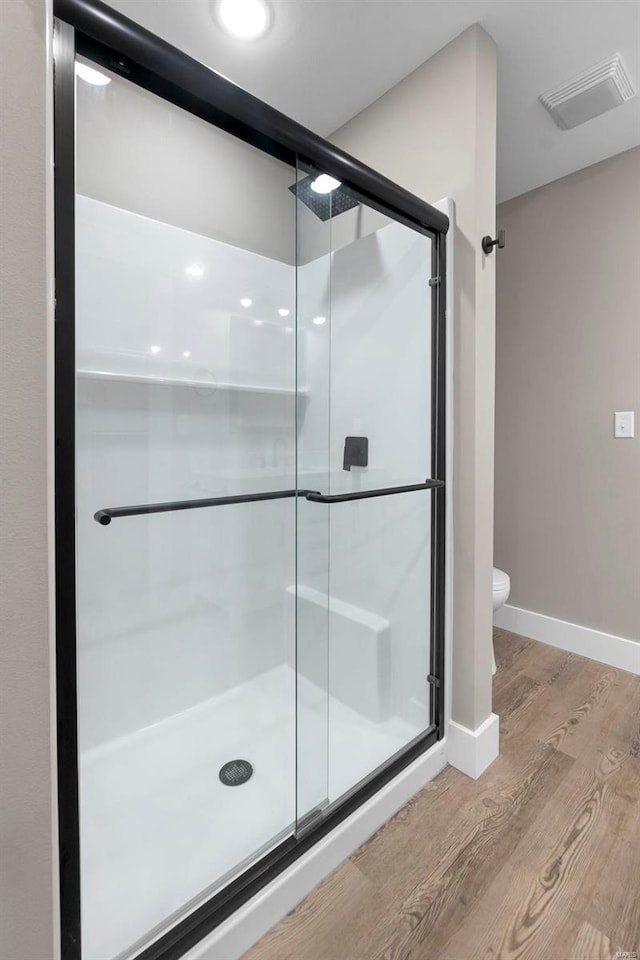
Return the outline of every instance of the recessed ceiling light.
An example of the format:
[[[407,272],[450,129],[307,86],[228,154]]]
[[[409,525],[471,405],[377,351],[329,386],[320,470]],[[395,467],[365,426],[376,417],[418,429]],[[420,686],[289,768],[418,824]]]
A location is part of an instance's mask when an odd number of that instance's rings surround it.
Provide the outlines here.
[[[270,23],[270,11],[264,0],[219,0],[217,7],[217,15],[222,26],[230,34],[241,39],[249,40],[257,38],[265,33]]]
[[[245,297],[241,298],[240,302],[241,306],[247,308],[251,306],[253,302],[251,298]]]
[[[278,313],[282,318],[289,316],[290,312],[290,310],[286,308],[282,308],[278,309]]]
[[[160,352],[160,346],[156,345],[152,345],[151,348],[151,352],[154,354],[156,354]]]
[[[183,353],[183,357],[188,358],[191,356],[191,352],[189,351],[184,351]]]
[[[341,186],[341,182],[338,180],[326,174],[320,174],[311,184],[311,190],[319,194],[327,194]]]
[[[313,323],[316,325],[321,325],[325,323],[326,321],[326,317],[322,316],[317,316],[313,318]]]
[[[254,319],[253,322],[254,326],[259,327],[263,326],[264,321],[259,319]]]
[[[189,276],[195,278],[201,278],[204,274],[204,270],[202,266],[198,264],[192,264],[185,268],[185,273]]]
[[[77,62],[76,61],[75,68],[76,75],[81,79],[90,84],[97,86],[104,86],[110,83],[111,79],[104,74],[93,68],[83,63]]]

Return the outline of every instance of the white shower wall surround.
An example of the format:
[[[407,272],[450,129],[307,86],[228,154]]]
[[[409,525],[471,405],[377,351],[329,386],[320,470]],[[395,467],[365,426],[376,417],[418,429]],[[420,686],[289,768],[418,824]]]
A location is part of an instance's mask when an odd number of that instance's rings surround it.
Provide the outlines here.
[[[299,431],[299,462],[315,466],[321,490],[330,494],[420,482],[431,476],[431,340],[430,263],[425,254],[426,238],[365,208],[358,212],[371,232],[353,230],[348,237],[341,217],[335,218],[344,246],[299,267],[298,287],[304,299],[299,305],[304,343],[302,382],[308,385],[309,397]],[[359,673],[362,692],[365,688],[364,672],[372,669],[385,677],[388,710],[423,725],[428,703],[428,684],[418,685],[415,678],[429,674],[431,495],[420,492],[394,497],[358,501],[331,507],[330,530],[325,511],[302,501],[299,506],[299,585],[327,593],[327,569],[331,597],[389,620],[388,643],[381,642],[378,630],[370,631],[370,652]],[[369,438],[369,467],[342,470],[344,437],[354,435]],[[306,305],[327,303],[329,287],[331,307],[328,324],[306,326],[303,317],[312,312]],[[341,654],[331,639],[345,621],[331,613],[329,670]],[[312,642],[303,644],[297,667],[305,674],[308,657],[314,658]],[[299,606],[299,619],[310,615],[307,603]],[[375,668],[363,666],[375,656],[381,657]],[[359,630],[350,631],[355,646]]]
[[[189,383],[294,391],[295,387],[295,338],[291,336],[295,315],[295,269],[286,263],[79,195],[76,202],[78,310],[77,333],[77,363],[80,370],[117,376],[183,380]],[[284,318],[277,311],[291,310]]]
[[[81,196],[77,197],[77,473],[79,726],[81,761],[83,936],[101,960],[113,956],[237,866],[237,857],[250,857],[291,829],[296,815],[296,726],[303,743],[298,770],[299,811],[334,800],[425,729],[428,712],[431,495],[425,491],[331,506],[291,499],[116,519],[104,528],[92,516],[103,507],[290,489],[297,485],[329,493],[421,482],[431,475],[431,379],[430,268],[424,236],[390,221],[346,246],[297,267],[297,338],[294,266]],[[242,789],[270,800],[258,819],[219,784],[216,771],[225,760],[245,754],[255,761],[254,779]],[[184,884],[164,883],[161,869],[141,875],[135,863],[154,863],[159,835],[165,837],[164,866],[185,863]],[[344,437],[369,437],[369,467],[342,470]],[[245,851],[216,842],[219,832],[238,838],[252,816],[256,820]],[[105,912],[124,918],[110,927],[108,945],[98,950]],[[299,594],[297,636],[293,600],[296,588],[296,509]],[[161,755],[172,742],[185,763]],[[196,810],[185,798],[186,787],[203,801]],[[300,676],[297,704],[292,669],[297,666]],[[132,766],[140,773],[128,778],[122,772]]]
[[[128,503],[186,499],[296,487],[294,415],[295,395],[295,267],[82,196],[77,197],[78,538],[92,563],[78,568],[82,748],[94,746],[168,716],[284,662],[293,663],[294,628],[281,584],[294,585],[293,501],[249,504],[116,521],[105,530],[92,519],[97,509]],[[416,302],[426,301],[418,235],[393,223],[332,254],[332,310],[325,326],[312,323],[326,294],[328,255],[300,267],[307,317],[300,317],[298,427],[305,458],[298,484],[331,493],[424,480],[430,461],[430,323],[416,315]],[[393,611],[394,677],[377,664],[396,694],[396,707],[406,712],[415,669],[424,669],[427,655],[423,636],[411,628],[428,614],[429,580],[430,500],[422,493],[355,503],[331,513],[331,594],[367,611]],[[327,591],[326,507],[304,503],[299,512],[307,587]],[[368,435],[371,462],[367,470],[341,470],[345,435]],[[379,381],[379,371],[417,370],[418,362],[425,378],[394,376],[394,399]],[[331,333],[331,465],[327,471],[326,388]],[[411,557],[410,567],[389,576],[395,558]],[[250,309],[239,306],[252,276]],[[386,658],[385,647],[371,642],[371,656]],[[194,277],[186,270],[196,263],[203,273]]]
[[[285,329],[295,322],[294,270],[285,264],[80,196],[77,201],[77,350],[78,540],[89,562],[78,569],[81,747],[90,747],[163,719],[285,661],[283,582],[294,582],[294,500],[248,505],[125,519],[103,529],[92,516],[104,506],[197,498],[295,487],[295,337]],[[239,301],[250,294],[255,306],[243,308]],[[291,309],[290,318],[279,318],[278,309]],[[196,265],[202,275],[186,272]]]

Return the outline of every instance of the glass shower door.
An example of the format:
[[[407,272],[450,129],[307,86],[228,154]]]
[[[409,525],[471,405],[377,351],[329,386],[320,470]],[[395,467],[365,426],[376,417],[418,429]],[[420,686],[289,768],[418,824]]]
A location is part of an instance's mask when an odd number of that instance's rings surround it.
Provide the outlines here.
[[[188,910],[233,879],[291,831],[295,815],[295,646],[294,642],[296,386],[295,379],[295,200],[289,188],[296,175],[293,169],[102,68],[102,86],[77,78],[76,328],[77,600],[81,882],[83,957],[102,960],[133,954]]]
[[[132,957],[200,904],[255,867],[264,855],[311,830],[341,800],[434,726],[430,688],[433,531],[431,237],[386,216],[321,171],[282,162],[100,67],[101,83],[78,71],[76,122],[76,354],[77,652],[82,951],[87,960]]]
[[[429,679],[431,658],[432,477],[432,238],[381,214],[352,191],[308,168],[298,170],[298,335],[306,347],[298,357],[298,379],[309,391],[309,402],[298,425],[298,486],[317,490],[298,501],[297,632],[298,670],[297,722],[298,788],[298,833],[304,832],[318,816],[433,726]],[[313,789],[309,792],[310,756],[318,756],[320,764],[313,766]]]

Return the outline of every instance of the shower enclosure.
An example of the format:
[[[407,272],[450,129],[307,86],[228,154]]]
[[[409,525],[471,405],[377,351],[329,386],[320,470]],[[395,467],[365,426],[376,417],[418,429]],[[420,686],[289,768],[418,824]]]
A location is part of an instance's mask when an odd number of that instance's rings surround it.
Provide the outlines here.
[[[444,215],[107,8],[88,0],[57,0],[55,42],[56,266],[56,528],[61,889],[63,960],[177,957],[442,735],[444,548]]]

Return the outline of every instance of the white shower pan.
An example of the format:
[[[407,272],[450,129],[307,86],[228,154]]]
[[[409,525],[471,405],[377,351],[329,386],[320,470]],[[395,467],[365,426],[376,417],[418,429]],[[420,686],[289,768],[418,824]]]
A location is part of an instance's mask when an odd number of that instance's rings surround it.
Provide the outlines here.
[[[94,960],[110,960],[187,903],[211,892],[211,876],[222,878],[237,872],[238,863],[254,859],[268,847],[290,833],[296,818],[295,724],[291,716],[296,680],[294,670],[284,665],[170,718],[85,752],[81,761],[82,860],[86,922],[82,931],[86,954]],[[325,796],[320,796],[316,785],[297,781],[302,813],[317,804],[338,798],[420,732],[396,717],[376,725],[326,693],[305,678],[298,678],[298,721],[304,723],[309,748],[314,742],[329,755]],[[218,775],[223,764],[233,759],[248,759],[254,770],[248,782],[236,787],[223,786]],[[167,885],[163,875],[167,864],[181,863],[180,874]],[[332,716],[327,743],[327,708]]]

